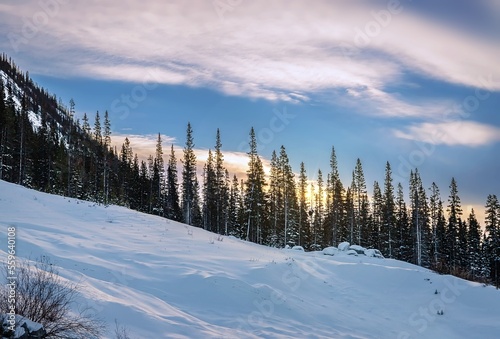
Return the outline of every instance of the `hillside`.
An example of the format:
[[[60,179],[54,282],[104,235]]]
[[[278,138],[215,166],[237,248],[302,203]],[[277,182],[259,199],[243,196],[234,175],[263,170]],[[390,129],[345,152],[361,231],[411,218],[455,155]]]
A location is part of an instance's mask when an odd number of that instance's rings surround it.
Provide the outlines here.
[[[496,338],[500,330],[500,293],[496,289],[445,275],[438,275],[423,268],[399,261],[341,254],[330,256],[317,252],[303,252],[270,248],[215,234],[157,217],[115,206],[104,207],[88,202],[38,192],[0,180],[0,221],[2,262],[6,256],[6,228],[15,226],[17,230],[17,249],[19,258],[50,257],[63,277],[82,285],[81,304],[91,306],[109,325],[109,339],[115,319],[127,327],[132,338],[286,338],[291,337],[334,338]],[[435,314],[442,309],[445,315]]]

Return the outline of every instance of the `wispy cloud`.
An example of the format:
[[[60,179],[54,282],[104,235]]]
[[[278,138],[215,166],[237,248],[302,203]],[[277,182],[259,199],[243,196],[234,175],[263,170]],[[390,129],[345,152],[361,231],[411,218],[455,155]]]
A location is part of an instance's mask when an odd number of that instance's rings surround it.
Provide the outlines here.
[[[455,84],[483,88],[493,91],[500,91],[500,66],[496,60],[500,52],[498,41],[490,41],[429,19],[425,15],[413,13],[405,2],[397,14],[391,14],[387,22],[379,23],[373,13],[387,10],[385,2],[381,3],[342,1],[261,1],[241,2],[222,15],[218,14],[212,1],[188,1],[164,2],[148,0],[140,1],[90,1],[74,2],[61,1],[57,15],[49,16],[45,25],[38,27],[36,37],[20,45],[21,51],[37,51],[37,72],[57,69],[59,76],[75,75],[136,82],[143,82],[152,74],[158,83],[211,87],[229,95],[293,102],[306,101],[315,93],[342,89],[353,95],[359,94],[370,103],[375,114],[387,116],[412,116],[429,113],[430,106],[407,102],[404,98],[384,90],[387,86],[404,81],[405,70],[410,69],[424,76]],[[29,22],[33,14],[43,10],[37,2],[21,0],[14,6],[0,6],[1,14],[9,33],[22,35],[25,20],[20,19],[24,14]],[[374,22],[380,28],[376,35],[364,33],[368,24]],[[2,47],[8,51],[10,41],[6,41]]]
[[[395,130],[394,135],[400,138],[418,141],[438,145],[445,145],[452,146],[456,145],[474,147],[491,144],[500,141],[500,129],[492,126],[470,121],[452,121],[448,122],[415,124],[404,130]]]
[[[389,93],[376,88],[371,88],[361,87],[359,88],[351,88],[347,90],[345,96],[338,99],[344,103],[344,105],[349,105],[355,107],[360,112],[371,115],[390,118],[417,118],[437,121],[450,119],[464,115],[463,109],[452,100],[444,99],[422,99],[418,102],[414,102],[404,99],[399,93]]]

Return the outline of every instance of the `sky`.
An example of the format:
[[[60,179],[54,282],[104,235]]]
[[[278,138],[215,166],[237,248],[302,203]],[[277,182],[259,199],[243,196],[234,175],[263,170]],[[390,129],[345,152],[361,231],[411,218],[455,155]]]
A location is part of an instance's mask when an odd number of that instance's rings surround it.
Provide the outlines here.
[[[400,181],[407,190],[410,169],[418,168],[426,188],[434,181],[440,187],[442,199],[448,200],[450,179],[455,176],[465,212],[474,207],[480,216],[488,194],[500,194],[500,114],[500,2],[496,0],[462,1],[401,0],[377,1],[280,1],[219,0],[207,1],[117,1],[19,0],[0,3],[0,50],[6,53],[41,86],[54,93],[66,104],[73,97],[79,119],[87,112],[92,121],[96,111],[110,113],[114,142],[119,145],[129,136],[134,150],[144,157],[153,153],[157,134],[162,133],[165,153],[172,143],[180,158],[188,120],[192,124],[199,163],[215,145],[216,129],[220,129],[227,168],[244,179],[249,129],[255,127],[260,154],[267,165],[273,151],[285,145],[293,170],[298,173],[300,162],[304,162],[309,178],[314,181],[318,170],[328,174],[331,148],[335,147],[343,183],[348,186],[357,158],[361,158],[370,194],[375,180],[383,183],[385,162],[391,162],[395,186]]]

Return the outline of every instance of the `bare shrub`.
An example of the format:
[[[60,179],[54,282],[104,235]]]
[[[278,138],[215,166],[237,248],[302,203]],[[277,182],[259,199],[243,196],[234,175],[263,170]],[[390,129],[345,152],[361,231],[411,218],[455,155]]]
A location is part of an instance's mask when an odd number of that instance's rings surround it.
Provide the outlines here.
[[[78,307],[77,302],[79,285],[60,278],[57,270],[47,257],[43,257],[34,263],[27,261],[19,261],[16,270],[16,314],[42,325],[47,333],[45,338],[72,339],[91,339],[100,337],[105,328],[104,323],[94,315],[88,307]],[[7,309],[7,295],[8,291],[4,283],[0,288],[0,309]],[[7,275],[7,268],[5,265],[2,274],[5,282]]]
[[[118,321],[115,318],[115,338],[118,339],[132,339],[130,338],[127,332],[127,328],[123,326],[119,325]]]

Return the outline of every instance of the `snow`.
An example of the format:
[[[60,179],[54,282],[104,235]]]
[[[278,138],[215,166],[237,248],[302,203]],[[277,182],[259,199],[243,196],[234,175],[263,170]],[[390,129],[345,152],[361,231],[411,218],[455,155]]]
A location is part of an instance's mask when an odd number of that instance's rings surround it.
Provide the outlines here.
[[[358,256],[358,252],[352,249],[350,249],[346,251],[345,254],[350,255]]]
[[[36,258],[43,255],[50,256],[63,278],[81,284],[80,306],[85,304],[109,324],[105,338],[113,338],[114,320],[126,327],[131,338],[431,338],[497,338],[500,331],[500,291],[450,276],[436,274],[426,269],[395,260],[342,254],[331,256],[318,252],[292,251],[261,246],[230,237],[223,237],[224,241],[209,241],[218,238],[214,234],[155,216],[146,215],[117,206],[102,207],[89,202],[45,194],[0,181],[0,256],[5,262],[7,246],[6,227],[16,227],[17,251],[19,258]]]
[[[364,252],[365,255],[369,257],[384,258],[382,254],[379,250],[375,249],[365,249]]]
[[[293,245],[292,250],[299,251],[305,252],[303,251],[305,251],[303,247],[301,246],[294,246]]]
[[[4,71],[0,71],[0,76],[4,83],[4,94],[6,99],[8,96],[7,82],[10,82],[12,84],[12,88],[14,93],[23,93],[22,89],[13,81],[10,79]],[[27,112],[27,114],[32,126],[35,131],[36,131],[41,127],[42,123],[40,115],[35,113],[35,112],[31,110]],[[14,102],[15,106],[18,111],[21,111],[22,106],[19,98],[20,96],[14,94],[12,98]]]
[[[347,251],[349,249],[350,243],[348,242],[343,242],[338,245],[338,250],[341,251]]]
[[[324,255],[330,255],[332,256],[337,254],[338,253],[338,249],[335,247],[327,247],[322,250],[322,251]]]
[[[364,254],[364,253],[366,249],[364,247],[357,245],[352,245],[348,248],[351,250],[352,250],[356,251],[359,254]]]

